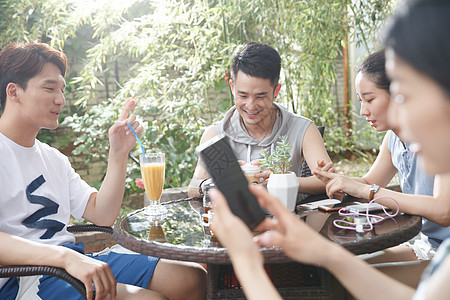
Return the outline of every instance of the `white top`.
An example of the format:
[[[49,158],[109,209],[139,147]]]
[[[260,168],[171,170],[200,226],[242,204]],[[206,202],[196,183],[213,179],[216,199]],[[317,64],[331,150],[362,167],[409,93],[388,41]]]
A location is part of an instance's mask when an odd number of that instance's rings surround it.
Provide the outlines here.
[[[66,228],[72,214],[78,221],[82,219],[90,195],[97,191],[80,178],[71,166],[68,158],[57,150],[37,140],[33,147],[24,147],[17,144],[0,133],[0,231],[6,233],[45,244],[59,245],[76,242],[73,234],[69,233]],[[0,289],[5,281],[0,279]]]

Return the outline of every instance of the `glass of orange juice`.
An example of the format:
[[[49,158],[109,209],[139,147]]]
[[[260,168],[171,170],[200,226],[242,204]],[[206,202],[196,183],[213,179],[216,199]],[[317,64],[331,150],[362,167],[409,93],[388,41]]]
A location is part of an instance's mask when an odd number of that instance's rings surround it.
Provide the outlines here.
[[[167,209],[161,205],[160,200],[163,189],[164,184],[165,172],[165,157],[164,153],[148,153],[140,156],[140,163],[142,178],[144,185],[145,191],[150,201],[149,207],[148,205],[145,210],[145,214],[151,216],[161,216],[167,214]]]

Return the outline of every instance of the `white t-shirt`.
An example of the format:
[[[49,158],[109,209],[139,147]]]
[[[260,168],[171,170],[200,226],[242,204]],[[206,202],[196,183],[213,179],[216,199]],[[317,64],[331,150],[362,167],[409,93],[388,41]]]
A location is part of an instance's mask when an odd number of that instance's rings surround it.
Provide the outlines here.
[[[33,147],[24,147],[17,144],[0,133],[0,231],[6,233],[45,244],[59,245],[76,242],[73,234],[69,233],[66,226],[72,214],[78,221],[82,219],[90,195],[97,191],[81,179],[71,166],[68,158],[54,148],[37,140]],[[49,230],[35,227],[44,227],[49,226],[54,228]],[[0,288],[4,283],[0,280]]]

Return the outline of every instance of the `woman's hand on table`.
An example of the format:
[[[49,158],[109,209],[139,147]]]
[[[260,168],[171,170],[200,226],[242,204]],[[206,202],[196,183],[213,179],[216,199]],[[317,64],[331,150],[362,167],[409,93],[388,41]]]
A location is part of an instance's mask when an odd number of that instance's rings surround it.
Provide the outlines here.
[[[329,172],[324,172],[320,170],[315,170],[314,173],[320,176],[330,178],[326,186],[326,192],[328,196],[333,199],[343,195],[346,193],[355,197],[360,198],[368,198],[369,194],[369,185],[359,182],[348,177],[340,174]]]
[[[287,210],[283,204],[275,197],[271,195],[263,188],[256,186],[251,186],[250,189],[255,195],[262,206],[268,209],[271,214],[276,218],[272,219],[266,219],[257,229],[268,230],[255,238],[256,242],[262,246],[267,247],[277,246],[283,249],[286,255],[295,260],[303,263],[319,265],[325,260],[325,255],[320,254],[322,250],[329,249],[333,244],[327,240],[311,228],[291,212]]]

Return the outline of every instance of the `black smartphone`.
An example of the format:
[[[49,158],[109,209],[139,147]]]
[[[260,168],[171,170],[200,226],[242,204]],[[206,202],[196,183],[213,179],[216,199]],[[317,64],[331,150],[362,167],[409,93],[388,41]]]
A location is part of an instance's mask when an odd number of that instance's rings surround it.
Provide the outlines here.
[[[237,216],[252,230],[265,219],[266,215],[260,206],[255,196],[250,191],[248,187],[248,182],[229,144],[226,136],[222,134],[217,136],[196,148],[196,152],[200,155],[202,161],[208,172],[213,179],[216,186],[222,193],[225,197],[232,212]]]

